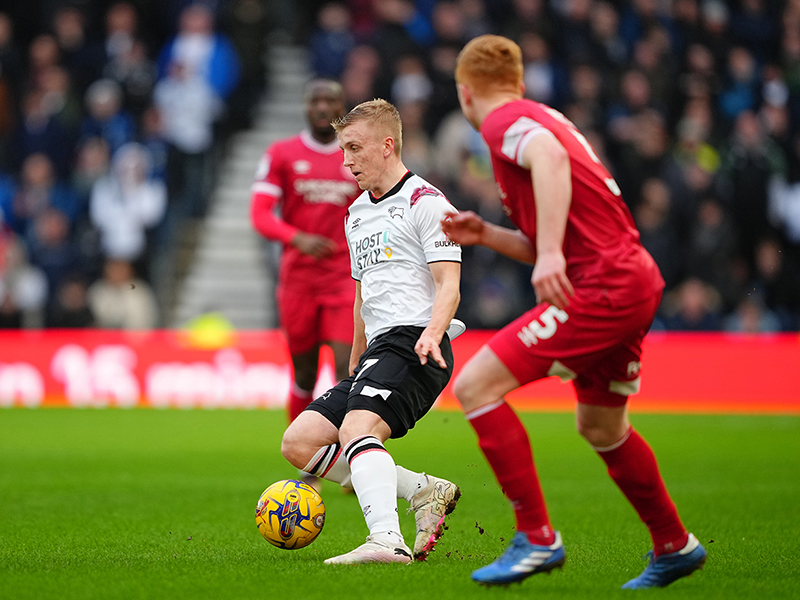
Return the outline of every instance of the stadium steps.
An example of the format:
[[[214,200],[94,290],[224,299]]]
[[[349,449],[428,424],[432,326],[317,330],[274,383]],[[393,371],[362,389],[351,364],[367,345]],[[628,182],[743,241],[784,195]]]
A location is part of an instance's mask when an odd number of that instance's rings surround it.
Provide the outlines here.
[[[191,259],[179,285],[174,307],[167,319],[168,327],[178,327],[198,316],[211,311],[221,312],[237,329],[258,329],[277,326],[274,290],[280,246],[265,241],[253,231],[249,221],[250,188],[257,165],[266,147],[274,141],[298,133],[305,125],[301,100],[302,88],[309,76],[305,49],[285,45],[272,45],[267,54],[269,92],[256,110],[252,129],[233,134],[215,179],[216,183],[210,197],[208,214],[197,227],[197,242],[191,254]]]

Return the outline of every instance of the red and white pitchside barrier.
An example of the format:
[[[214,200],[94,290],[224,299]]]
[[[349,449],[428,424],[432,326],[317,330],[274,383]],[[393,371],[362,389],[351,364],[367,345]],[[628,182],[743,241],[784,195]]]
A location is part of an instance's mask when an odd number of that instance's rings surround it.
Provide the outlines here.
[[[285,340],[278,330],[237,332],[215,340],[178,331],[130,332],[91,330],[0,331],[0,406],[38,407],[269,408],[282,407],[289,392],[291,368]],[[668,333],[649,335],[644,344],[641,392],[630,400],[631,410],[638,412],[731,412],[800,414],[800,337],[796,334],[749,336],[745,335]],[[572,387],[552,378],[522,388],[507,398],[514,407],[525,410],[572,410],[574,402]],[[455,341],[456,372],[490,335],[488,331],[469,331]],[[325,353],[320,387],[323,391],[333,383],[330,355]],[[457,409],[458,405],[449,386],[438,401],[438,408]]]

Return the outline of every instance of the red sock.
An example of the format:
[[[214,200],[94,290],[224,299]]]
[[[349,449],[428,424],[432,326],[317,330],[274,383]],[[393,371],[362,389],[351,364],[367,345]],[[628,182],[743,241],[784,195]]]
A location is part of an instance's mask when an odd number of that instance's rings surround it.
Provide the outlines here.
[[[313,399],[313,392],[304,390],[298,387],[296,383],[293,382],[288,402],[288,415],[290,423],[308,406]]]
[[[648,528],[653,539],[655,555],[673,552],[683,548],[688,540],[688,534],[667,491],[659,471],[654,453],[645,440],[631,428],[626,436],[618,443],[608,449],[595,449],[608,466],[608,473],[635,509]]]
[[[511,503],[515,513],[517,531],[526,533],[532,543],[543,545],[553,544],[555,538],[548,516],[544,499],[533,461],[533,457],[529,439],[526,430],[516,414],[509,405],[502,401],[495,405],[488,405],[472,412],[466,416],[478,436],[479,446],[486,457],[504,493]]]

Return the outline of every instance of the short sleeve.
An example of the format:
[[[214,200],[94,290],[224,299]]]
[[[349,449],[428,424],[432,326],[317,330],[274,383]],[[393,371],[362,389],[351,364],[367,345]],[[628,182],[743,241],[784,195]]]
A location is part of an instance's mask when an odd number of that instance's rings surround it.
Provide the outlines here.
[[[461,262],[461,249],[460,245],[450,240],[443,231],[441,227],[441,222],[447,215],[458,212],[449,202],[443,194],[434,188],[423,187],[415,190],[412,200],[411,212],[427,263],[442,261]]]

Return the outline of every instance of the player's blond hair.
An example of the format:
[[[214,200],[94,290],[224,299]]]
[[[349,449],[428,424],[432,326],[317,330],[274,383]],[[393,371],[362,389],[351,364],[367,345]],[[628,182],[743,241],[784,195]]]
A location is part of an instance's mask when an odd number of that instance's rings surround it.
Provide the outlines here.
[[[494,35],[483,35],[473,39],[464,46],[458,55],[455,77],[457,83],[468,85],[478,96],[485,96],[495,92],[505,91],[518,92],[523,78],[523,66],[521,49],[515,42],[505,37]]]
[[[358,121],[365,120],[377,126],[381,132],[394,139],[394,153],[400,157],[402,145],[402,122],[397,108],[386,100],[380,99],[376,99],[358,104],[345,115],[334,121],[332,125],[338,134],[347,127]]]

